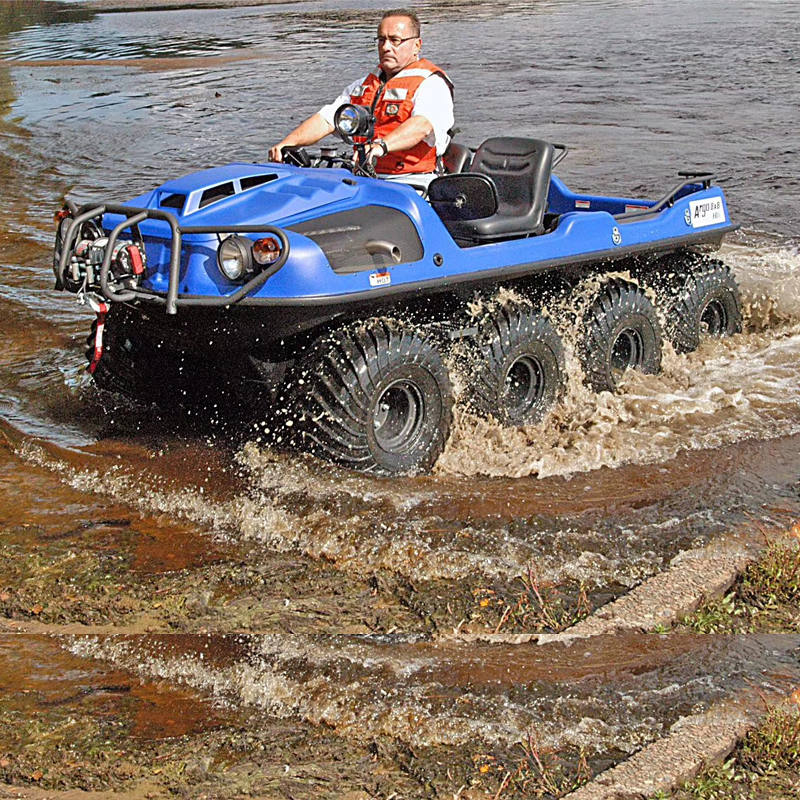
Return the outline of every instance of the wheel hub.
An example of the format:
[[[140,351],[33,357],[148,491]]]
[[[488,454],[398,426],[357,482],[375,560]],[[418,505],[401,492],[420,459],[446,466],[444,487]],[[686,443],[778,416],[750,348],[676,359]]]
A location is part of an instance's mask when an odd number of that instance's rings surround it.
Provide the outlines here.
[[[627,369],[641,367],[643,361],[644,343],[640,332],[632,328],[627,328],[620,332],[613,344],[610,361],[612,371],[621,374]]]
[[[525,355],[514,361],[507,373],[505,384],[505,395],[508,408],[516,416],[524,416],[542,400],[545,388],[544,371],[540,362],[535,358],[529,355]]]
[[[389,452],[401,452],[407,450],[417,438],[424,419],[424,398],[418,386],[409,380],[397,380],[385,388],[378,398],[373,408],[373,422],[375,438],[380,447]]]
[[[702,332],[709,336],[715,337],[724,336],[728,329],[728,315],[724,303],[720,300],[715,298],[710,300],[702,311],[700,321],[700,328]]]

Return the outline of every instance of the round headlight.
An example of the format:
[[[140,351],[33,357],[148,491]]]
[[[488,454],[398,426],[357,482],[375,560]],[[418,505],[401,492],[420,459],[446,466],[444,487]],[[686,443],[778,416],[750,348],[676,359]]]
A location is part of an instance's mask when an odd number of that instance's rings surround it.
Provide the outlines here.
[[[338,128],[340,132],[351,136],[357,132],[358,124],[358,119],[356,111],[354,107],[349,107],[344,109],[338,120]]]
[[[338,109],[334,118],[334,125],[339,134],[344,137],[361,136],[369,136],[371,127],[371,118],[369,110],[362,106],[358,106],[350,104],[345,104]]]
[[[218,265],[221,272],[228,279],[234,281],[240,280],[246,273],[252,270],[252,246],[250,240],[236,235],[232,235],[222,241],[217,252]]]

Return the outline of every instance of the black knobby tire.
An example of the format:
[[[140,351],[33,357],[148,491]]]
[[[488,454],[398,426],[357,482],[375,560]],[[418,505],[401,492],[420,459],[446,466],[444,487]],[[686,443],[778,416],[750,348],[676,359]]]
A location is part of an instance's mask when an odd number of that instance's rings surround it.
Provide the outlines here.
[[[564,349],[561,339],[550,321],[533,308],[519,303],[507,303],[490,312],[480,324],[476,342],[477,347],[476,368],[470,388],[472,406],[479,413],[492,415],[504,425],[517,426],[539,422],[552,407],[562,398],[566,384]]]
[[[661,330],[654,306],[642,288],[624,281],[612,280],[603,286],[584,317],[584,338],[580,354],[587,382],[596,391],[615,391],[625,371],[630,368],[655,375],[660,369],[662,348]]]
[[[393,320],[374,319],[335,331],[316,342],[301,363],[291,389],[292,416],[299,422],[301,441],[316,454],[361,471],[388,474],[408,474],[430,470],[443,450],[450,431],[453,400],[448,372],[434,343],[422,333]]]
[[[738,286],[729,268],[720,261],[712,260],[697,261],[686,259],[676,265],[677,278],[665,295],[665,334],[678,353],[686,353],[697,349],[703,339],[707,337],[723,337],[740,333],[742,329],[741,299]]]

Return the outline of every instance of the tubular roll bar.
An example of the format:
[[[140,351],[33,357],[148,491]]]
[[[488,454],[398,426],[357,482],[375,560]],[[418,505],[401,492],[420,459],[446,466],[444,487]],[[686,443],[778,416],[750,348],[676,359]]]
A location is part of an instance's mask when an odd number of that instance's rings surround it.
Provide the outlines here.
[[[554,157],[551,165],[551,169],[553,168],[566,158],[569,152],[569,146],[559,143],[551,143],[555,150],[559,151]]]
[[[288,259],[290,247],[289,241],[284,231],[271,225],[235,226],[180,226],[174,214],[158,210],[111,204],[87,204],[77,208],[70,204],[69,208],[74,215],[65,237],[59,262],[57,280],[64,274],[82,224],[90,220],[100,218],[107,213],[126,217],[112,231],[108,238],[103,262],[100,269],[100,287],[105,299],[116,302],[126,302],[137,299],[165,305],[167,314],[176,315],[178,305],[226,306],[235,304],[263,285],[268,279],[282,268]],[[264,269],[234,292],[216,297],[179,297],[180,264],[183,236],[195,234],[223,234],[267,233],[275,236],[281,242],[281,254],[277,261]],[[114,247],[120,234],[128,228],[134,229],[146,219],[157,219],[169,223],[172,235],[170,247],[169,280],[167,296],[142,288],[119,290],[113,287],[109,279],[110,268]]]
[[[700,182],[704,191],[712,185],[713,173],[707,172],[695,172],[687,170],[688,171],[681,171],[677,174],[685,179],[661,198],[652,206],[620,214],[614,215],[614,219],[619,220],[626,220],[655,213],[660,211],[666,207],[672,207],[677,199],[677,195],[686,187],[696,185]]]

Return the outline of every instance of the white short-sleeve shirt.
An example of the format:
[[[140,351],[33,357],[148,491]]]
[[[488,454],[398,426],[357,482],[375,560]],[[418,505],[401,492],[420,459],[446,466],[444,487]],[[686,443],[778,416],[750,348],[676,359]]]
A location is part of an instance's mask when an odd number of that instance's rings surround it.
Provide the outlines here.
[[[421,83],[414,96],[412,116],[423,116],[433,125],[433,132],[425,138],[426,143],[435,147],[438,155],[443,155],[451,139],[448,134],[454,123],[453,99],[450,89],[444,79],[439,75],[434,74],[428,77]],[[365,82],[367,75],[350,84],[334,102],[323,107],[317,112],[332,126],[335,112],[343,105],[351,102],[351,97],[354,91]]]

